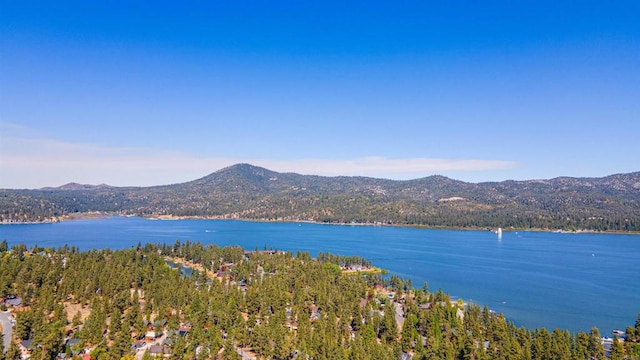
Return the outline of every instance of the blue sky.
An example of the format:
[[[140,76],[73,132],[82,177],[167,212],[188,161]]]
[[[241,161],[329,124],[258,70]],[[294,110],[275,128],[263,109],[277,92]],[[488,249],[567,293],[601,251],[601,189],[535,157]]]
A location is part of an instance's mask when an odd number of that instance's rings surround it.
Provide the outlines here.
[[[551,178],[559,176],[599,176],[640,170],[640,3],[633,1],[466,1],[346,1],[292,2],[223,1],[157,2],[119,1],[2,2],[0,15],[0,188],[35,188],[72,182],[119,185],[154,185],[188,181],[241,161],[281,171],[326,175],[358,175],[403,179],[439,174],[470,182]]]

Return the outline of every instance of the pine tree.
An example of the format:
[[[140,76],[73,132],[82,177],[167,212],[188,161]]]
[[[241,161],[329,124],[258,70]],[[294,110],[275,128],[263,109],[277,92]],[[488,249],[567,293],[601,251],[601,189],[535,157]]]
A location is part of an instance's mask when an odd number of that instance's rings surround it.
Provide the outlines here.
[[[395,317],[396,312],[394,302],[389,301],[386,306],[382,323],[381,338],[384,342],[388,344],[396,340],[398,336],[398,328],[397,323]]]
[[[81,333],[81,338],[88,343],[93,345],[97,344],[103,340],[102,336],[104,328],[106,321],[106,313],[104,312],[104,308],[101,301],[97,297],[94,303],[90,313],[86,321]]]
[[[19,359],[21,358],[21,352],[18,346],[15,342],[12,341],[10,345],[5,354],[5,358],[8,360]]]
[[[73,328],[77,329],[81,324],[82,326],[82,316],[80,311],[78,310],[72,319],[72,324]]]
[[[136,337],[140,337],[144,335],[145,329],[144,323],[139,303],[138,292],[134,290],[133,297],[131,301],[131,306],[126,316],[126,320],[125,321],[130,330],[134,333]]]
[[[591,358],[597,360],[605,360],[605,354],[601,338],[599,331],[596,327],[593,327],[590,332],[589,337],[588,353]]]
[[[119,330],[115,337],[115,339],[112,345],[109,349],[109,358],[118,360],[124,356],[129,351],[131,343],[131,338],[129,333],[124,328]]]
[[[230,338],[227,338],[224,344],[223,358],[226,360],[240,360],[243,358],[238,353],[235,348]]]
[[[579,332],[576,336],[573,343],[572,350],[572,359],[579,360],[583,360],[589,358],[589,344],[590,340],[589,335],[584,332]]]
[[[625,356],[624,346],[622,342],[619,339],[617,335],[614,335],[612,347],[611,349],[610,360],[623,360]]]
[[[416,315],[412,314],[408,314],[405,318],[401,334],[401,347],[402,351],[407,352],[411,351],[413,347],[413,343],[415,340],[416,336],[414,335],[415,331],[415,324],[417,323],[417,319]]]

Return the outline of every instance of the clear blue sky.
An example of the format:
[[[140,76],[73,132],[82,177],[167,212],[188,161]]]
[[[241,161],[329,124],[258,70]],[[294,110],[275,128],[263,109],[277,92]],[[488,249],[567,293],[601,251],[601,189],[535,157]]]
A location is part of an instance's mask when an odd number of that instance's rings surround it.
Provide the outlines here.
[[[640,1],[361,1],[174,1],[86,1],[42,2],[4,1],[0,5],[0,188],[33,188],[73,182],[120,185],[166,184],[191,180],[238,162],[247,162],[279,171],[326,175],[359,175],[403,179],[439,174],[470,182],[551,178],[559,176],[599,176],[640,170]]]

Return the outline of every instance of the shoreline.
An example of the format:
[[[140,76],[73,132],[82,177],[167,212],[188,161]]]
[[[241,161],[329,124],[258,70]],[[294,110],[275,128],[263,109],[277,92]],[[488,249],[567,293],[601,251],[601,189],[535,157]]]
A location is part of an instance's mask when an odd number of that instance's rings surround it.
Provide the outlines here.
[[[194,220],[230,220],[252,222],[277,223],[308,224],[344,226],[394,227],[436,230],[479,231],[488,231],[495,232],[491,227],[459,227],[437,226],[414,224],[391,224],[379,222],[373,223],[364,223],[348,222],[344,223],[334,222],[326,222],[307,220],[284,220],[256,219],[222,216],[188,216],[166,215],[155,215],[149,216],[112,213],[93,212],[91,213],[79,213],[67,215],[39,221],[1,221],[0,225],[31,225],[50,224],[68,221],[87,220],[114,217],[124,217],[122,218],[135,217],[157,221]],[[512,228],[502,228],[503,232],[516,232],[520,231],[557,233],[564,234],[603,234],[640,235],[640,231],[623,231],[609,230],[605,231],[584,229],[572,230],[533,228]]]
[[[409,262],[405,262],[406,253],[400,253],[396,256],[386,252],[380,252],[380,257],[369,255],[351,248],[350,254],[361,254],[364,258],[372,260],[374,266],[387,269],[394,269],[391,273],[399,274],[403,278],[411,278],[415,284],[419,284],[423,281],[415,280],[424,277],[424,281],[428,281],[431,285],[432,291],[439,288],[446,289],[449,294],[465,299],[469,303],[473,303],[481,305],[485,304],[491,309],[501,312],[505,312],[513,311],[518,309],[518,302],[509,297],[501,297],[498,299],[484,297],[474,292],[470,292],[466,287],[461,287],[455,288],[456,283],[442,282],[438,286],[434,281],[434,276],[438,271],[429,270],[430,274],[419,268],[428,269],[429,262],[420,262],[413,264]],[[44,226],[45,227],[23,227],[29,234],[33,231],[38,232],[42,231],[49,232],[58,230],[64,232],[66,228],[73,228],[78,226],[90,228],[94,227],[103,228],[126,228],[132,225],[146,229],[184,227],[200,229],[205,232],[210,229],[244,228],[244,223],[240,222],[230,223],[232,222],[209,222],[187,221],[176,223],[153,223],[160,220],[151,220],[146,222],[144,218],[128,219],[121,215],[110,215],[110,217],[103,220],[88,220],[84,222],[77,222],[78,225],[67,225],[61,224],[61,226],[56,228]],[[275,228],[269,226],[261,227],[256,221],[255,225],[250,226],[250,221],[245,224],[252,229],[266,229],[269,231],[278,230],[278,232],[286,232],[290,231],[305,233],[327,234],[335,232],[350,234],[354,232],[359,233],[358,229],[364,230],[368,228],[336,228],[322,227],[307,225],[293,225],[296,223],[278,225],[274,224]],[[560,244],[567,244],[571,247],[580,245],[583,240],[589,240],[589,244],[607,244],[612,239],[615,243],[615,239],[607,238],[605,233],[600,236],[584,237],[557,236],[547,233],[549,235],[537,235],[533,232],[529,232],[530,236],[523,232],[522,234],[524,238],[535,238],[538,236],[546,236],[550,239],[554,239]],[[454,232],[449,234],[452,241],[454,238],[463,239],[468,236],[474,239],[491,241],[489,242],[496,248],[502,247],[496,239],[496,235],[487,231],[467,232]],[[381,238],[381,242],[389,234],[401,233],[406,234],[401,228],[395,229],[383,229],[369,228],[364,233],[374,233]],[[438,236],[438,232],[423,232],[416,231],[407,233],[407,236],[415,237],[417,239],[433,236]],[[593,258],[591,254],[595,251],[590,248],[585,248],[583,256],[589,256],[580,261],[581,264],[587,261],[599,261],[602,257]],[[322,242],[318,245],[323,252],[338,253],[327,246],[332,246]],[[514,317],[513,313],[505,316],[521,324],[526,324],[530,319],[521,320]],[[614,325],[601,325],[597,322],[599,328],[606,329],[621,327],[618,323],[610,322]],[[245,246],[246,244],[239,243],[243,248],[252,249],[260,248],[264,243],[261,243],[255,246],[250,242],[251,246]],[[513,239],[512,243],[519,243],[521,239],[516,239],[517,234],[511,234],[506,236],[507,239]],[[624,243],[635,244],[632,248],[637,248],[637,237],[633,237]],[[135,246],[135,241],[130,241],[121,247],[124,249]],[[398,248],[397,244],[392,243],[383,248]],[[509,300],[509,307],[499,303],[504,300]],[[579,331],[570,326],[561,326],[564,328],[573,329],[570,331]],[[311,254],[319,249],[308,249]],[[210,238],[209,235],[204,235],[202,240]],[[20,227],[16,227],[16,232],[21,232]],[[275,248],[281,248],[276,244],[271,244]],[[11,229],[6,229],[8,234],[12,233]],[[153,243],[158,242],[158,238],[150,242]],[[64,242],[56,245],[57,246],[62,246]],[[421,255],[416,255],[416,258],[421,258]],[[606,272],[609,272],[610,268],[608,266]],[[187,239],[178,236],[179,239]],[[620,237],[620,239],[626,239],[626,237]],[[160,240],[160,242],[166,242],[166,240]],[[483,278],[491,278],[491,276],[487,276]],[[547,323],[542,326],[550,326]],[[292,233],[291,237],[297,236]],[[106,247],[113,247],[111,244]],[[511,240],[506,240],[508,244]],[[530,240],[523,239],[525,242]],[[405,244],[403,241],[399,244]],[[295,253],[294,247],[292,252]],[[215,239],[214,235],[211,239]],[[168,244],[172,244],[169,240]],[[419,269],[414,271],[411,269]],[[384,264],[382,260],[386,261]]]

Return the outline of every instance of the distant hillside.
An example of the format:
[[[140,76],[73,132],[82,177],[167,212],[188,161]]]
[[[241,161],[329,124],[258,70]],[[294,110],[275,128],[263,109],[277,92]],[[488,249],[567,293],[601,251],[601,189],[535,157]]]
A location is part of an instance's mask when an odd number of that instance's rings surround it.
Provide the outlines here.
[[[42,190],[86,190],[98,188],[107,188],[111,186],[105,184],[95,185],[72,183],[74,182],[57,187],[50,187],[42,188]]]
[[[313,221],[335,223],[370,223],[416,225],[439,227],[549,229],[619,231],[640,231],[640,172],[613,175],[601,178],[560,178],[541,180],[468,183],[438,176],[403,181],[358,177],[328,177],[281,173],[246,164],[239,164],[225,168],[200,179],[180,184],[150,187],[116,187],[69,184],[62,187],[36,190],[0,190],[0,219],[6,222],[42,221],[78,213],[101,212],[145,216],[165,215],[190,217],[233,218],[288,221]]]

